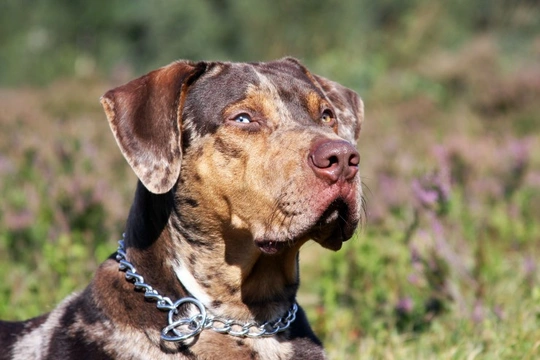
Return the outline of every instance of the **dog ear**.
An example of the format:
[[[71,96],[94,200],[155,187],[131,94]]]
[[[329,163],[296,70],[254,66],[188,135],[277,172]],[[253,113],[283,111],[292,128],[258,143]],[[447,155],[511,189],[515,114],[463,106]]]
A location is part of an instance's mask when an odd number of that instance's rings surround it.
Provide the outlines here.
[[[313,75],[317,82],[321,86],[327,97],[334,106],[335,114],[339,120],[338,127],[338,135],[346,139],[355,144],[358,139],[364,118],[364,106],[363,102],[357,93],[335,82],[317,75]]]
[[[110,126],[122,153],[144,186],[153,193],[160,194],[168,192],[174,185],[179,177],[182,157],[181,138],[181,121],[184,96],[188,87],[204,70],[206,64],[178,61],[149,73],[124,85],[108,91],[100,100],[104,108]]]

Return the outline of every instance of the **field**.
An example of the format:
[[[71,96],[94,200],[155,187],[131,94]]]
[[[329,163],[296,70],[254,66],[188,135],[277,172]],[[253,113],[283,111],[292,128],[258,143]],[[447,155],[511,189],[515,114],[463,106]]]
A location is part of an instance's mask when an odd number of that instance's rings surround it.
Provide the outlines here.
[[[333,359],[539,359],[540,351],[540,33],[529,29],[538,29],[538,6],[515,12],[507,29],[470,32],[453,46],[439,46],[426,35],[439,28],[441,9],[428,5],[415,7],[420,22],[401,22],[402,40],[380,37],[386,44],[383,51],[350,55],[334,52],[326,57],[308,57],[307,62],[313,70],[358,90],[366,105],[366,121],[359,142],[367,215],[356,236],[334,254],[310,242],[301,251],[302,281],[299,299]],[[110,75],[95,73],[72,74],[37,86],[26,83],[0,89],[0,319],[24,319],[50,310],[68,293],[85,288],[98,264],[116,249],[133,195],[136,179],[117,148],[98,101],[100,94],[137,74],[117,70]],[[531,30],[524,35],[513,28]]]

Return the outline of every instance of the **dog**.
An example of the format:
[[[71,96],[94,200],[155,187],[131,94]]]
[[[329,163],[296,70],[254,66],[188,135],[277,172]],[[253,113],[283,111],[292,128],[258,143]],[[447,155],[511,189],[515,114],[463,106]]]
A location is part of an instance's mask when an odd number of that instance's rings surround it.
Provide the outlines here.
[[[271,62],[243,63],[177,61],[107,92],[100,100],[119,148],[138,178],[136,192],[127,220],[125,233],[117,251],[98,268],[92,281],[82,292],[70,296],[50,313],[22,322],[0,322],[0,359],[236,359],[326,359],[323,346],[308,324],[305,314],[295,299],[299,283],[298,255],[300,247],[310,239],[329,249],[337,250],[352,236],[362,218],[362,191],[359,170],[360,156],[356,148],[364,115],[363,103],[355,92],[325,78],[313,74],[296,59],[285,58]]]

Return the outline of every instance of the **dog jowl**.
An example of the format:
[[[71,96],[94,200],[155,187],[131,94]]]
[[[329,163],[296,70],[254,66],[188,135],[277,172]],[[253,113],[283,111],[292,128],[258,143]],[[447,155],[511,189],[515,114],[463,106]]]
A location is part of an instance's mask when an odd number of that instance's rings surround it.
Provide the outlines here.
[[[1,359],[325,359],[324,351],[295,299],[299,281],[298,256],[300,247],[310,239],[329,249],[337,250],[352,236],[361,218],[360,156],[355,147],[363,118],[363,105],[356,93],[336,83],[311,73],[295,59],[288,58],[268,63],[175,62],[107,92],[101,99],[113,133],[123,155],[140,180],[127,221],[124,239],[118,251],[102,264],[85,290],[66,299],[51,313],[23,322],[0,322]]]

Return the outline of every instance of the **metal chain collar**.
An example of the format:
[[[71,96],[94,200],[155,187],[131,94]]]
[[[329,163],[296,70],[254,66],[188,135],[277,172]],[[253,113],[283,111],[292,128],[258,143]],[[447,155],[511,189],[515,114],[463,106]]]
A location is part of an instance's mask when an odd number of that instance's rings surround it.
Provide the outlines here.
[[[159,310],[168,311],[168,325],[163,328],[161,332],[161,338],[166,341],[175,342],[183,341],[195,336],[205,329],[209,329],[218,333],[231,335],[238,337],[246,337],[255,338],[272,336],[289,328],[295,320],[298,307],[295,302],[284,316],[276,320],[268,321],[261,324],[254,322],[243,322],[214,316],[208,313],[203,304],[197,299],[190,297],[181,298],[174,303],[170,298],[161,295],[149,285],[144,282],[144,278],[136,272],[135,267],[127,259],[123,240],[119,240],[116,259],[119,263],[119,270],[125,272],[125,277],[128,281],[133,282],[136,290],[143,291],[145,298],[156,302],[156,306]],[[195,306],[198,310],[198,314],[188,317],[182,317],[178,316],[180,306],[190,304]]]

